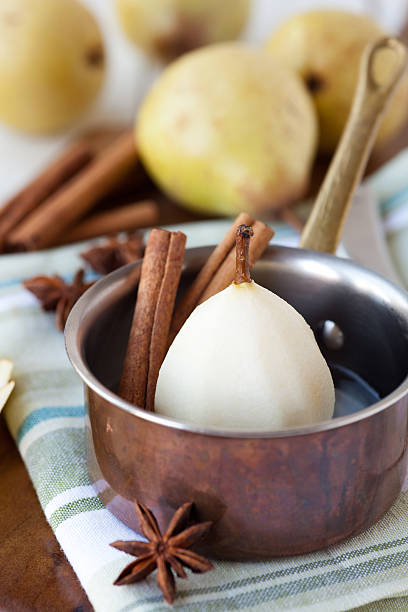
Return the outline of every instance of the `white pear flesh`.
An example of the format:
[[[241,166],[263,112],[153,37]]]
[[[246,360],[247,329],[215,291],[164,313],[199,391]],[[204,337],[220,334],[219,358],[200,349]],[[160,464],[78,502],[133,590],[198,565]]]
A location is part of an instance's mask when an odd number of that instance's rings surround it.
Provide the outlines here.
[[[13,367],[13,363],[10,359],[1,358],[0,361],[0,387],[4,386],[10,379]]]
[[[0,412],[5,405],[10,395],[13,390],[15,385],[14,381],[10,381],[10,379],[13,367],[13,362],[7,359],[0,359]]]
[[[10,382],[0,388],[0,412],[1,412],[13,390],[15,385],[14,381],[10,381]]]
[[[234,284],[209,299],[195,309],[179,332],[169,350],[160,370],[155,397],[155,411],[159,414],[199,426],[246,430],[271,431],[316,423],[333,417],[335,396],[333,383],[329,368],[320,351],[311,329],[301,315],[283,299],[252,281],[248,283]]]

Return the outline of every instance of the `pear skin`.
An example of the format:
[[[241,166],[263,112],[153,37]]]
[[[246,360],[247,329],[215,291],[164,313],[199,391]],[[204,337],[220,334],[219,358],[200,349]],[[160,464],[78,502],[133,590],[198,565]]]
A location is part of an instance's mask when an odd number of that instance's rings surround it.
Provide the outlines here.
[[[136,136],[142,161],[154,179],[168,195],[194,212],[207,214],[234,215],[243,210],[253,213],[266,212],[294,201],[305,193],[317,143],[317,119],[311,98],[299,77],[264,52],[238,43],[228,43],[210,46],[187,54],[177,60],[164,71],[143,102],[136,124]]]
[[[58,131],[72,123],[94,99],[100,89],[104,73],[103,45],[100,31],[92,15],[76,0],[0,0],[0,121],[19,130],[35,133],[46,133]]]
[[[248,17],[252,0],[116,0],[117,11],[121,25],[129,38],[149,54],[165,61],[171,60],[184,53],[204,45],[236,39],[244,28]]]
[[[265,47],[268,53],[294,70],[301,76],[313,97],[319,120],[319,128],[320,136],[319,147],[322,152],[332,153],[337,145],[348,116],[357,82],[361,55],[366,45],[386,34],[370,17],[347,12],[331,10],[315,10],[295,16],[287,21],[267,40]],[[377,149],[394,135],[408,118],[408,74],[403,80],[387,113],[380,128],[376,143]],[[392,66],[392,57],[384,57],[378,65],[378,81]]]

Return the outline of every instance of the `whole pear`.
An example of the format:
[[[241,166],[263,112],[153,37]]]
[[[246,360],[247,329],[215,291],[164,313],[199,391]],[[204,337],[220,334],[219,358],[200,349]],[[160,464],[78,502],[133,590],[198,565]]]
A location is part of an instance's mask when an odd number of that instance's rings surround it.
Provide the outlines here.
[[[237,39],[246,23],[252,0],[116,0],[117,9],[120,21],[125,32],[131,40],[150,54],[166,61],[198,47],[213,43]]]
[[[201,304],[191,314],[171,345],[160,370],[156,391],[155,409],[157,413],[196,425],[269,431],[311,424],[333,417],[335,393],[330,371],[318,347],[312,331],[304,319],[292,306],[270,291],[252,281],[248,283],[234,284]]]
[[[234,215],[241,211],[260,212],[282,206],[300,197],[306,189],[317,142],[317,123],[312,101],[298,76],[262,51],[237,43],[226,43],[207,47],[187,54],[177,60],[164,71],[143,102],[136,125],[136,137],[143,162],[155,180],[170,196],[195,212],[214,214]]]
[[[301,315],[288,303],[267,289],[255,283],[250,276],[249,243],[255,231],[247,225],[238,225],[236,236],[236,270],[234,283],[205,301],[194,310],[181,329],[171,345],[160,369],[155,396],[155,411],[183,422],[193,423],[197,425],[267,431],[305,425],[332,418],[334,412],[335,394],[332,378],[326,362],[319,349],[311,329]]]
[[[283,24],[266,42],[266,49],[270,54],[298,72],[308,88],[314,100],[319,119],[320,135],[319,149],[324,152],[332,152],[337,144],[348,116],[357,82],[361,55],[366,45],[385,35],[384,31],[369,17],[347,12],[331,10],[315,10],[295,16]],[[408,117],[408,76],[402,82],[380,128],[376,144],[377,148],[396,133]],[[391,58],[384,57],[382,63],[378,62],[377,75],[380,82],[391,67]]]
[[[67,126],[77,118],[95,97],[101,87],[104,71],[104,60],[102,38],[98,27],[93,17],[77,0],[0,0],[0,121],[21,130],[36,133],[45,133],[55,131]]]

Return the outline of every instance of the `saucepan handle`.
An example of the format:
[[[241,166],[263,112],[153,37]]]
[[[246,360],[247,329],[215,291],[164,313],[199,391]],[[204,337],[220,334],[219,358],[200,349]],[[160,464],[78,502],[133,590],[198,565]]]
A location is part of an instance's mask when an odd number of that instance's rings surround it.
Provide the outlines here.
[[[353,194],[362,176],[382,118],[406,69],[408,51],[404,44],[394,37],[384,37],[367,46],[362,57],[358,82],[349,116],[340,141],[317,197],[314,206],[301,236],[300,247],[332,253],[336,251],[341,236],[344,223]],[[385,52],[394,54],[392,64],[380,80],[376,68],[381,60],[380,54]],[[383,60],[391,60],[384,55]]]

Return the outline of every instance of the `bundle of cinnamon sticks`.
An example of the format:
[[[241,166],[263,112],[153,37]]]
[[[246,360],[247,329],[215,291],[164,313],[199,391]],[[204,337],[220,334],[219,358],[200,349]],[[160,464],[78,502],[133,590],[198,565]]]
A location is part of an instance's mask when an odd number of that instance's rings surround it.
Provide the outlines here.
[[[235,239],[237,227],[242,224],[252,226],[254,234],[250,249],[250,266],[252,267],[262,254],[274,234],[273,230],[263,223],[254,219],[245,213],[241,213],[235,221],[220,244],[216,247],[179,303],[173,314],[184,258],[185,235],[180,232],[170,232],[154,228],[150,234],[141,268],[139,286],[119,391],[119,395],[135,405],[150,410],[154,410],[154,400],[158,374],[168,348],[177,333],[196,306],[218,292],[224,289],[233,281],[235,274]],[[135,274],[135,282],[139,281],[139,276]]]
[[[143,260],[136,304],[128,344],[119,394],[135,405],[153,409],[154,395],[158,373],[166,352],[170,325],[184,258],[186,236],[180,232],[171,232],[154,228],[150,233]]]
[[[105,212],[96,213],[86,219],[87,213],[93,209],[97,203],[135,169],[138,163],[138,157],[133,132],[127,131],[108,139],[92,140],[82,139],[71,146],[35,179],[0,209],[0,252],[34,250],[121,231],[132,231],[138,228],[151,226],[158,223],[158,207],[155,201],[147,200],[140,201]]]
[[[122,232],[132,232],[138,229],[157,225],[196,220],[202,218],[176,205],[150,180],[140,161],[133,131],[104,128],[94,132],[85,134],[73,144],[9,201],[0,207],[0,253],[37,250]],[[280,211],[280,216],[297,227],[299,222],[290,210]]]

